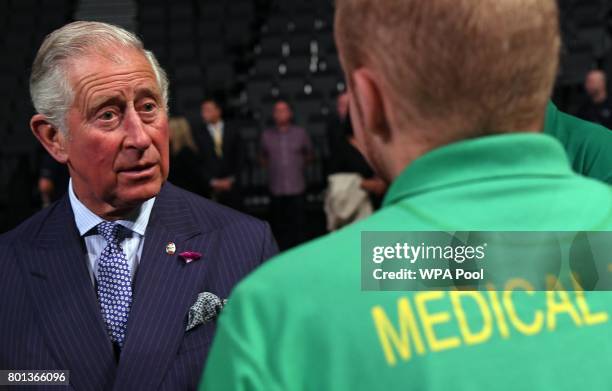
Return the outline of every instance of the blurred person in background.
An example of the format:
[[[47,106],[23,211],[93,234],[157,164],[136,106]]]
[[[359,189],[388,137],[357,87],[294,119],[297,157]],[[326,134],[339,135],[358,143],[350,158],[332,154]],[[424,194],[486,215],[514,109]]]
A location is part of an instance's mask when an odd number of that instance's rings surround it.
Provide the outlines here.
[[[566,152],[573,170],[582,175],[608,183],[612,185],[612,131],[604,126],[575,117],[559,110],[553,102],[549,101],[547,106],[543,132],[552,136],[561,142]]]
[[[327,132],[330,154],[327,166],[328,178],[328,186],[325,201],[325,209],[327,220],[327,229],[331,231],[366,217],[381,206],[383,194],[387,188],[386,183],[376,175],[358,149],[348,112],[349,98],[348,93],[344,92],[337,97],[337,113],[328,123]]]
[[[305,207],[305,192],[306,188],[305,171],[306,166],[313,158],[312,144],[309,135],[303,128],[296,126],[292,123],[292,110],[288,103],[282,99],[275,103],[273,110],[274,127],[267,129],[262,132],[260,144],[260,160],[263,166],[267,167],[269,191],[271,195],[270,212],[272,227],[280,247],[283,251],[304,241]]]
[[[608,97],[606,74],[601,70],[591,70],[586,77],[584,87],[588,96],[586,101],[580,109],[577,116],[586,120],[600,124],[612,130],[612,101]]]
[[[189,123],[184,117],[175,117],[169,119],[168,123],[170,132],[170,170],[168,180],[174,184],[180,187],[200,195],[205,195],[207,188],[203,165],[200,157],[199,150],[194,140]]]
[[[329,160],[326,164],[325,171],[327,175],[338,172],[337,165],[337,161],[334,157],[334,152],[339,141],[343,140],[346,133],[346,129],[350,124],[350,118],[348,114],[349,104],[349,97],[347,92],[341,92],[336,99],[336,111],[330,114],[326,126],[326,135],[328,140],[328,144],[330,148],[330,156]]]
[[[207,188],[207,196],[213,200],[235,209],[242,209],[242,198],[240,192],[240,177],[244,164],[244,147],[239,130],[227,126],[223,119],[223,112],[217,100],[207,97],[201,104],[201,122],[194,134],[195,141],[199,147],[202,159]]]

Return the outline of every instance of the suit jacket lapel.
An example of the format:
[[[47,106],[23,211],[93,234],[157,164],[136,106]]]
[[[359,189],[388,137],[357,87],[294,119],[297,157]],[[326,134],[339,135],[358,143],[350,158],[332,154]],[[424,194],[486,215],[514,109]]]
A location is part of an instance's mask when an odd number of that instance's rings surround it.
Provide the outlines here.
[[[194,264],[185,264],[177,254],[185,250],[203,251],[203,256],[199,263],[205,262],[208,250],[213,242],[214,232],[201,232],[177,190],[170,184],[165,184],[155,202],[145,235],[142,257],[135,277],[133,302],[129,317],[126,341],[122,352],[115,386],[116,390],[133,389],[156,389],[177,352],[185,332],[187,311],[197,295],[199,286],[203,280],[202,269]],[[198,237],[198,241],[206,244],[207,248],[187,248],[186,243],[193,237]],[[176,254],[168,255],[165,248],[170,241],[176,244]]]
[[[68,197],[65,196],[50,213],[33,243],[21,243],[16,246],[18,257],[25,266],[26,278],[31,289],[33,302],[39,316],[41,328],[46,336],[49,348],[57,359],[59,368],[71,370],[70,382],[77,389],[110,389],[117,368],[111,344],[102,319],[95,290],[88,270],[84,243],[77,230]]]

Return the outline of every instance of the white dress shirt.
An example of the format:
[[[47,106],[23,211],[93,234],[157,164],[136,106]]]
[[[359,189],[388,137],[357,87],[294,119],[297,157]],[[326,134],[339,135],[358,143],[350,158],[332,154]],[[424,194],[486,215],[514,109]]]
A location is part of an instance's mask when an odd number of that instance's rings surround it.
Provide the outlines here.
[[[88,266],[92,282],[97,279],[99,258],[106,245],[106,241],[102,236],[98,234],[96,229],[97,225],[105,220],[95,214],[84,205],[76,196],[73,189],[72,180],[70,179],[68,192],[70,202],[75,218],[75,222],[80,235],[83,237],[87,248]],[[132,279],[138,266],[142,253],[145,232],[155,199],[155,196],[145,202],[129,216],[124,219],[115,222],[125,228],[119,235],[120,241],[120,245],[126,255]]]
[[[223,138],[224,124],[225,123],[221,120],[214,124],[207,124],[207,128],[213,140],[215,140],[215,137]]]

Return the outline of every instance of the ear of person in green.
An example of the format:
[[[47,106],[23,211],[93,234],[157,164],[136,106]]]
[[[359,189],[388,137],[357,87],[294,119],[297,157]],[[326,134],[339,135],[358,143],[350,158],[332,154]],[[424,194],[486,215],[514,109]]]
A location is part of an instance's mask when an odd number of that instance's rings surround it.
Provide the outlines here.
[[[573,167],[587,174],[594,173],[592,160],[580,154],[595,147],[598,141],[572,138],[571,126],[591,127],[560,113],[549,112],[549,118],[556,117],[554,128],[542,133],[544,114],[556,72],[559,45],[558,16],[555,0],[483,0],[476,2],[402,0],[398,1],[336,0],[335,38],[348,82],[355,135],[372,167],[391,184],[381,209],[373,215],[326,236],[286,252],[264,264],[235,288],[221,317],[199,390],[435,390],[612,390],[612,291],[534,290],[528,283],[485,291],[367,291],[362,289],[361,234],[368,231],[612,231],[612,188],[605,183],[573,172],[566,150],[573,154]]]
[[[546,111],[544,133],[548,134],[559,140],[565,149],[572,167],[577,173],[612,184],[612,131],[600,125],[581,119],[560,111],[553,103],[549,101]]]

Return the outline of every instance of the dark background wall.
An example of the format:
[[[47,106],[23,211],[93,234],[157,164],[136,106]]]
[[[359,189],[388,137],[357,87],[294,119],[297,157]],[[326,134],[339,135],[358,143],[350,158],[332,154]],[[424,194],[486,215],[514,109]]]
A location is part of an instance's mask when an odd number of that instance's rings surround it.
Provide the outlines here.
[[[315,161],[307,171],[310,237],[323,232],[322,193],[325,185],[324,160],[330,153],[327,143],[325,124],[335,109],[335,96],[345,88],[333,39],[333,3],[328,0],[142,0],[138,1],[2,0],[0,16],[0,127],[0,232],[8,230],[41,207],[36,185],[42,151],[29,130],[29,119],[33,113],[28,90],[28,77],[35,52],[47,33],[85,14],[102,18],[116,7],[115,18],[128,20],[124,24],[139,34],[147,48],[154,52],[169,75],[171,83],[171,115],[197,116],[202,96],[214,96],[224,105],[226,120],[241,130],[248,156],[240,181],[245,189],[245,209],[252,214],[265,216],[268,201],[265,171],[256,164],[256,154],[260,131],[269,124],[272,104],[281,95],[293,104],[296,122],[307,129],[315,146]],[[612,76],[612,7],[607,0],[559,0],[563,41],[561,64],[552,100],[563,110],[574,114],[584,99],[583,82],[585,73],[599,67]]]

